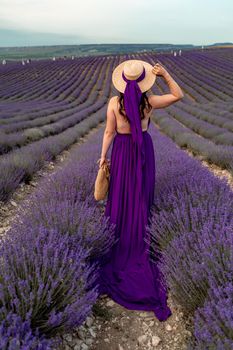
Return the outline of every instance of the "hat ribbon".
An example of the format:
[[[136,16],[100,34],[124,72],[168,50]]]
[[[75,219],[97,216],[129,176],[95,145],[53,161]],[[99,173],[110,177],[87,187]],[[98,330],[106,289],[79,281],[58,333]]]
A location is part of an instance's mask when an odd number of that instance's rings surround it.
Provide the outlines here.
[[[137,166],[137,172],[136,176],[137,176],[140,184],[141,184],[140,188],[142,189],[142,167],[145,162],[145,152],[143,138],[141,123],[140,111],[139,109],[142,93],[138,83],[145,78],[145,67],[143,67],[143,71],[141,75],[137,79],[131,80],[126,78],[122,70],[122,77],[127,84],[124,93],[124,105],[126,114],[129,119],[131,129],[133,144],[136,149],[138,155]]]

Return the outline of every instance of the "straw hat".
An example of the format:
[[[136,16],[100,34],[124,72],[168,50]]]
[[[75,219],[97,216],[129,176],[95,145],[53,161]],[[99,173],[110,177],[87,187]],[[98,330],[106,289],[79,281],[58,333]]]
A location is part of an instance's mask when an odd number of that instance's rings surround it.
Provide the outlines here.
[[[124,74],[126,78],[132,80],[136,79],[142,74],[143,70],[143,65],[145,68],[145,78],[139,82],[138,83],[139,86],[142,92],[149,90],[154,83],[156,79],[156,76],[152,71],[153,66],[147,62],[142,60],[139,60],[133,59],[131,60],[127,60],[119,64],[114,70],[112,74],[112,80],[113,84],[117,90],[123,93],[127,84],[122,77],[122,73],[124,70]]]

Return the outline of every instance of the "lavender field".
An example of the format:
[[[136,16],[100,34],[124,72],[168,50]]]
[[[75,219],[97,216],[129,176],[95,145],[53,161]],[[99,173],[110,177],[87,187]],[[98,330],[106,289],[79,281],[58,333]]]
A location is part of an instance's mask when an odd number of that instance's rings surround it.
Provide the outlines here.
[[[205,51],[187,51],[175,57],[169,54],[137,54],[81,58],[51,61],[32,62],[24,66],[19,63],[11,63],[0,67],[0,197],[2,208],[8,203],[20,184],[29,183],[43,166],[72,145],[106,119],[107,100],[116,93],[111,82],[111,74],[115,66],[127,58],[137,58],[145,60],[153,64],[158,58],[180,85],[185,95],[181,101],[164,109],[154,111],[149,130],[154,144],[156,167],[155,202],[151,223],[147,228],[147,239],[151,244],[151,259],[159,265],[172,296],[193,321],[193,335],[186,347],[190,350],[221,349],[233,350],[233,214],[233,192],[226,181],[217,177],[201,164],[201,160],[188,156],[185,149],[205,160],[227,170],[233,175],[233,49],[217,49]],[[19,214],[0,241],[1,259],[0,282],[0,349],[63,349],[60,343],[60,335],[65,334],[82,325],[98,299],[97,286],[98,273],[102,258],[114,242],[113,234],[114,228],[103,215],[104,202],[96,202],[93,196],[94,184],[98,168],[96,162],[100,155],[104,128],[101,126],[88,137],[84,143],[73,148],[66,163],[49,176],[45,176],[40,184],[17,209]],[[160,76],[150,92],[157,94],[169,93],[168,88]]]

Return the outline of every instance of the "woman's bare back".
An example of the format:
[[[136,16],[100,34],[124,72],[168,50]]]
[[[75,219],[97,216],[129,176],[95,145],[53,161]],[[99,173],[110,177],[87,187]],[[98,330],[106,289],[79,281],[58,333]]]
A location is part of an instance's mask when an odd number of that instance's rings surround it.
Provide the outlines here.
[[[114,113],[116,117],[116,131],[119,133],[131,133],[130,126],[129,122],[125,120],[125,119],[119,112],[119,108],[120,106],[119,101],[119,97],[115,95]],[[145,118],[141,120],[142,131],[147,130],[150,116],[151,116],[153,107],[149,113],[144,109],[144,112]],[[125,115],[124,111],[123,112]]]

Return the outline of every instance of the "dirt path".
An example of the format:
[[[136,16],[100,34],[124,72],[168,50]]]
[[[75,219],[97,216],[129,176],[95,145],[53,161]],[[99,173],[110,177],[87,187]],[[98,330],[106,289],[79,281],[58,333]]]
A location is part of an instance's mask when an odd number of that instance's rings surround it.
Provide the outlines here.
[[[129,310],[118,304],[106,295],[102,295],[97,301],[93,307],[93,312],[86,320],[83,325],[74,330],[72,333],[66,334],[61,337],[62,343],[58,350],[66,350],[70,349],[77,350],[164,350],[186,350],[189,339],[191,339],[193,324],[191,317],[183,314],[182,310],[171,298],[170,294],[168,294],[168,304],[172,311],[172,315],[165,321],[161,322],[156,318],[153,312],[148,312],[133,310]]]
[[[132,310],[128,310],[116,303],[106,296],[98,300],[97,306],[105,311],[105,317],[101,316],[96,316],[96,323],[100,328],[97,338],[90,350],[107,350],[111,349],[115,350],[142,349],[148,350],[157,349],[161,350],[165,349],[174,350],[181,350],[186,349],[187,340],[191,337],[191,331],[187,329],[192,327],[191,320],[185,319],[183,313],[171,298],[169,293],[168,300],[168,304],[172,311],[172,315],[167,320],[163,322],[158,321],[153,312],[149,312]]]

